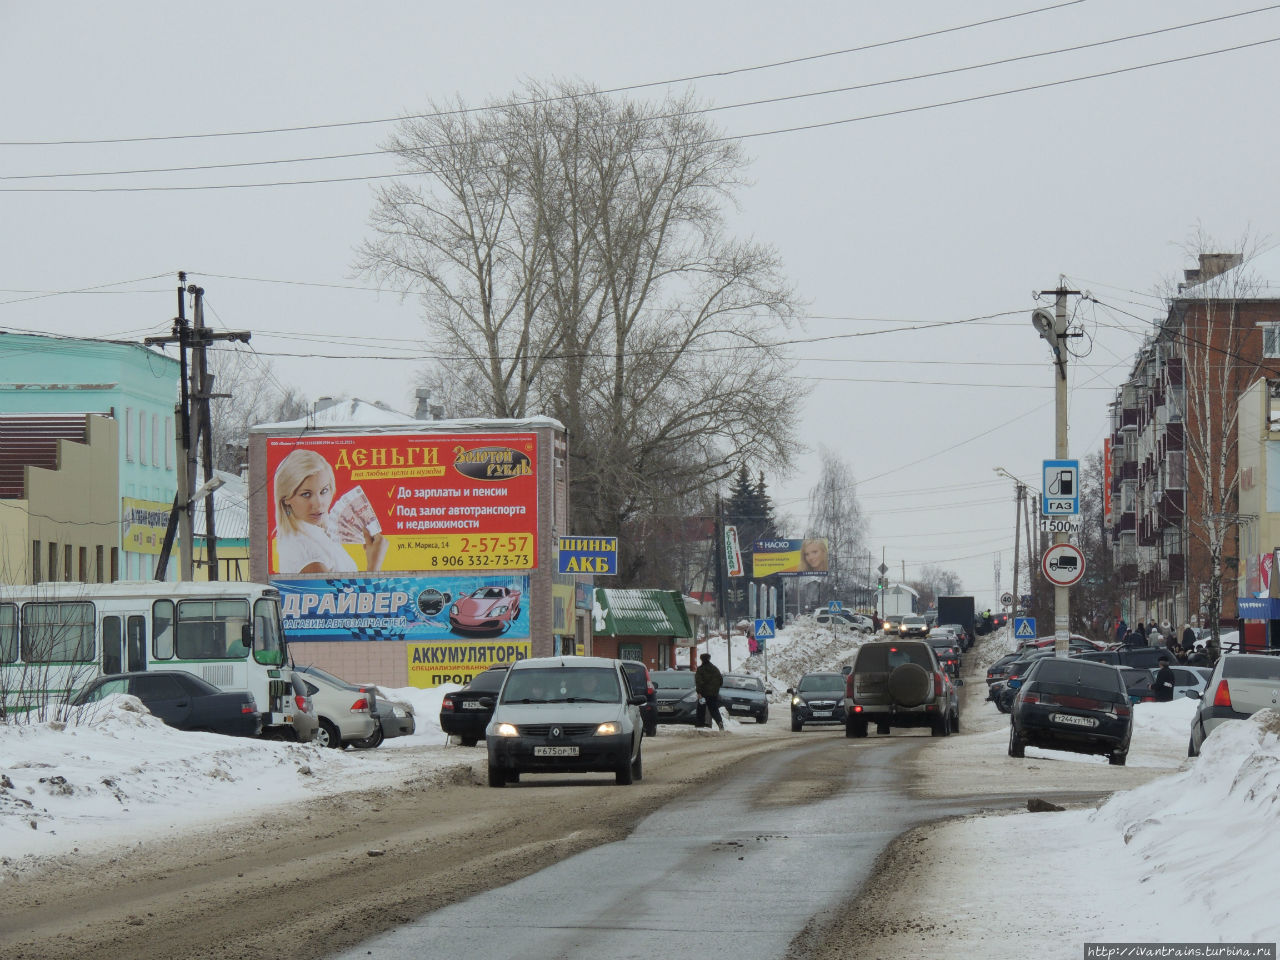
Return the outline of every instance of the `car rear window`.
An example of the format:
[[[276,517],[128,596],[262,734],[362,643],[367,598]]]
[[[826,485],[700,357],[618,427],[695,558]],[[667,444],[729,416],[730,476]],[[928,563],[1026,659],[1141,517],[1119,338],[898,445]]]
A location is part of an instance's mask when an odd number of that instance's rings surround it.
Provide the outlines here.
[[[870,671],[887,672],[900,665],[908,662],[915,663],[930,671],[934,670],[934,664],[929,654],[929,648],[922,644],[902,643],[900,644],[873,644],[865,645],[859,650],[854,667],[857,671]]]
[[[1224,658],[1222,676],[1230,678],[1268,680],[1280,680],[1280,657],[1268,657],[1239,656]]]
[[[487,670],[472,679],[465,689],[477,692],[495,692],[500,689],[507,675],[507,670]]]
[[[1071,658],[1047,657],[1035,662],[1032,673],[1028,675],[1028,683],[1050,688],[1066,693],[1097,691],[1095,695],[1112,697],[1125,695],[1125,687],[1119,670],[1112,666]]]
[[[752,677],[724,676],[722,686],[726,688],[763,691],[763,682],[756,678]]]
[[[650,676],[655,686],[660,689],[693,689],[695,685],[694,676],[691,672],[655,672]]]

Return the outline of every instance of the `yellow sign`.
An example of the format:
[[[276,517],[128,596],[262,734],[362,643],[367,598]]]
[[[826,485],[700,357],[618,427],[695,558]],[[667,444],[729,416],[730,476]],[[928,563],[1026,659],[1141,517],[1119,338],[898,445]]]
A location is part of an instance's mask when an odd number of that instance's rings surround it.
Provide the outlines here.
[[[477,640],[433,643],[412,643],[407,645],[408,668],[410,685],[424,689],[445,684],[466,684],[475,676],[492,666],[509,664],[530,657],[531,641],[486,642]]]
[[[129,498],[122,498],[122,548],[127,552],[156,555],[160,554],[167,526],[171,505],[167,503]]]

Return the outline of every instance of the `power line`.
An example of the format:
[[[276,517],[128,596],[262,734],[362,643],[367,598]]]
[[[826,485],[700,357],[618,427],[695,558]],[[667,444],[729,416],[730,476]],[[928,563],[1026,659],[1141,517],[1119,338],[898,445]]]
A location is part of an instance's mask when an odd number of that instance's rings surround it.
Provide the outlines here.
[[[1087,50],[1165,34],[1279,9],[1280,3],[1268,6],[1117,37],[928,72],[819,90],[696,108],[641,118],[645,120],[664,120],[788,102],[872,89],[928,79],[932,79]],[[400,150],[388,148],[335,154],[249,161],[235,161],[177,166],[37,174],[12,174],[0,176],[0,181],[94,177],[105,177],[236,169],[263,166],[323,162],[400,154]],[[454,141],[444,141],[427,146],[432,151],[461,146]],[[418,120],[469,111],[450,111],[442,114],[425,114],[408,118]],[[629,118],[618,123],[634,123]]]
[[[804,55],[777,61],[663,80],[643,82],[588,92],[533,99],[526,99],[485,106],[403,116],[249,130],[209,133],[73,140],[31,141],[0,141],[0,146],[55,146],[115,144],[250,136],[396,123],[408,119],[428,119],[560,102],[601,94],[605,95],[720,78],[852,54],[945,35],[1056,10],[1082,3],[1086,0],[1066,0],[1059,3],[960,25],[823,53]]]
[[[706,139],[708,143],[724,143],[828,128],[984,101],[1017,94],[1047,89],[1235,52],[1280,42],[1279,36],[1237,45],[1074,77],[926,104],[851,117]],[[255,182],[251,183],[117,187],[0,187],[2,193],[123,193],[146,192],[188,192],[210,190],[231,190],[289,186],[306,186],[373,181],[408,176],[404,171],[322,178]]]

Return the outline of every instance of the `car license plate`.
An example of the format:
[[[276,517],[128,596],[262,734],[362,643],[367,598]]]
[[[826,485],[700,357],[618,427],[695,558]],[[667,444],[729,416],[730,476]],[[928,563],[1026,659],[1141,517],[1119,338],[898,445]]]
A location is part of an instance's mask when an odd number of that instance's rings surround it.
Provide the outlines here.
[[[482,709],[482,705],[479,701],[473,700],[462,701],[462,708],[468,710],[478,710]]]
[[[575,757],[579,755],[579,750],[578,746],[535,746],[533,749],[533,755],[539,757]]]
[[[811,713],[815,717],[829,717],[833,715],[833,710],[816,710]]]
[[[670,713],[675,712],[675,705],[659,704],[657,707],[658,712],[666,713]]]
[[[1052,722],[1085,727],[1095,727],[1099,724],[1096,718],[1071,715],[1058,714],[1054,714],[1049,717]]]

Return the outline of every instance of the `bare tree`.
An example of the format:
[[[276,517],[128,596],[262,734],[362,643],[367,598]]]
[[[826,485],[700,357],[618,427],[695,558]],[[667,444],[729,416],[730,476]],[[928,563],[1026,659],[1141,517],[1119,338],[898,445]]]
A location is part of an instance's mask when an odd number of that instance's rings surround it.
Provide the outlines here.
[[[237,474],[245,458],[249,428],[257,424],[295,419],[304,415],[308,408],[307,400],[298,389],[283,383],[277,378],[271,362],[249,351],[213,348],[209,352],[209,371],[214,377],[214,390],[231,396],[212,400],[210,410],[214,468]]]
[[[648,104],[607,97],[582,84],[529,85],[505,102],[481,111],[433,108],[428,118],[405,120],[386,145],[401,157],[406,176],[379,189],[372,216],[373,237],[360,248],[356,266],[367,275],[420,293],[433,343],[444,346],[445,393],[470,395],[472,412],[498,417],[555,416],[571,433],[574,527],[604,533],[646,519],[727,478],[745,461],[785,470],[793,454],[798,391],[779,337],[794,312],[791,289],[771,248],[728,237],[723,213],[741,183],[746,160],[739,144],[722,136],[687,97]],[[644,566],[646,557],[623,557],[622,582]]]
[[[820,469],[818,482],[811,488],[809,496],[809,519],[806,537],[827,537],[829,552],[829,572],[821,600],[849,597],[852,591],[859,586],[859,573],[867,553],[865,542],[866,521],[857,493],[857,486],[852,469],[834,450],[823,446],[819,448]]]
[[[959,595],[963,589],[961,577],[954,572],[933,564],[926,564],[921,569],[919,578],[909,583],[919,594],[922,605],[926,608],[935,604],[938,597]]]

